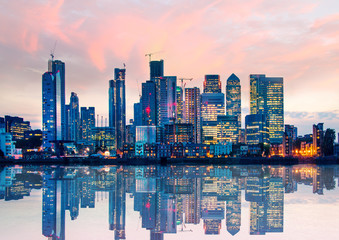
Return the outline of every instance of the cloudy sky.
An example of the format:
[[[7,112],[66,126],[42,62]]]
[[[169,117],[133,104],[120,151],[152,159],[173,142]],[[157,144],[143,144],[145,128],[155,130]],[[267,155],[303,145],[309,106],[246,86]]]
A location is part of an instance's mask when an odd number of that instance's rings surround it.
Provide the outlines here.
[[[249,74],[256,73],[284,77],[285,105],[285,123],[298,125],[300,135],[311,132],[313,123],[325,122],[325,128],[329,127],[339,129],[339,0],[221,0],[217,1],[205,0],[99,0],[95,1],[73,0],[11,0],[0,0],[0,115],[19,115],[32,122],[33,128],[41,128],[41,75],[46,71],[49,55],[56,42],[55,56],[66,63],[66,95],[68,103],[71,92],[77,92],[81,106],[95,106],[98,115],[108,116],[108,82],[113,76],[113,69],[126,63],[127,73],[126,79],[127,109],[127,119],[133,118],[133,103],[138,101],[141,83],[147,80],[149,73],[147,53],[157,52],[152,59],[165,59],[165,75],[195,78],[187,87],[197,86],[202,88],[204,74],[220,74],[224,93],[226,80],[230,74],[234,73],[240,78],[242,86],[242,95],[243,117],[249,112]]]

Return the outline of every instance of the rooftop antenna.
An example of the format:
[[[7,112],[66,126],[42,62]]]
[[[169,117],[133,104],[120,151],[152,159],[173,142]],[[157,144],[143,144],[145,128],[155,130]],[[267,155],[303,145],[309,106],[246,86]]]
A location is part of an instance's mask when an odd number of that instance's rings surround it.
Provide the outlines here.
[[[50,55],[52,59],[53,62],[54,58],[54,53],[56,48],[57,42],[57,41],[56,39],[53,49],[51,49],[51,51]]]

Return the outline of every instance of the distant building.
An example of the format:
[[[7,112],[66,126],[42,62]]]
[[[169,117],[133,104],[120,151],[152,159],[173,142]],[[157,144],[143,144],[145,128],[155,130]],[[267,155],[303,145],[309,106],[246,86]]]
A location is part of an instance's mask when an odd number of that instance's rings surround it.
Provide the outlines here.
[[[232,75],[227,79],[226,92],[226,114],[229,115],[237,116],[238,120],[238,126],[240,130],[241,128],[241,89],[240,80],[233,72]]]
[[[179,123],[185,123],[184,110],[184,106],[183,89],[179,86],[177,86],[176,91],[177,98],[176,105],[176,111],[177,109],[176,118],[176,122]]]
[[[157,131],[157,127],[155,126],[137,126],[136,129],[136,143],[140,142],[147,143],[156,143]]]
[[[80,120],[81,128],[81,140],[87,142],[91,141],[91,132],[92,130],[95,126],[95,108],[93,107],[88,107],[90,108],[85,107],[81,107],[81,122]]]
[[[141,126],[142,124],[142,103],[140,102],[134,104],[134,114],[133,125],[136,126]]]
[[[150,61],[150,80],[153,81],[154,81],[155,78],[163,77],[164,75],[164,61],[162,60],[158,61]]]
[[[115,146],[116,146],[115,140],[116,142],[116,137],[114,128],[108,127],[95,127],[91,129],[92,140],[96,148],[101,148],[103,151],[106,150],[111,152],[116,150]]]
[[[79,132],[80,126],[79,105],[79,99],[76,93],[72,92],[71,94],[70,101],[70,114],[69,119],[70,139],[67,139],[76,142],[79,140],[80,130]]]
[[[202,126],[202,143],[205,144],[216,144],[218,141],[218,122],[216,121],[203,121]]]
[[[193,138],[192,134],[193,130],[193,124],[177,123],[175,124],[166,124],[164,127],[164,142],[168,144],[171,143],[191,143],[193,142]]]
[[[14,117],[6,115],[4,119],[5,126],[6,128],[6,132],[11,133],[13,138],[13,141],[22,140],[24,139],[24,133],[31,130],[30,122],[28,121],[24,121],[24,119],[19,117]]]
[[[0,149],[1,149],[5,156],[9,156],[13,155],[15,150],[15,146],[13,141],[12,136],[11,134],[6,132],[5,129],[6,128],[0,128]]]
[[[156,126],[157,124],[157,118],[156,97],[156,85],[154,81],[147,81],[144,83],[142,83],[142,97],[141,101],[142,105],[142,125],[146,126],[147,125],[151,125]]]
[[[323,154],[322,147],[324,135],[323,123],[318,123],[316,126],[314,123],[313,128],[313,155],[316,156],[322,156]]]
[[[163,77],[160,77],[155,79],[156,86],[157,120],[157,125],[160,126],[164,126],[164,124],[169,124],[169,123],[174,121],[176,117],[176,86],[177,78],[174,76],[167,76]]]
[[[218,116],[217,119],[217,140],[218,142],[222,142],[226,141],[227,142],[231,142],[234,144],[238,143],[239,135],[238,121],[238,117],[236,116],[231,116],[225,115],[227,116]]]
[[[201,102],[200,89],[196,87],[192,88],[186,88],[185,91],[185,111],[186,123],[189,123],[193,125],[193,134],[194,142],[197,143],[201,143]]]
[[[266,114],[268,118],[269,124],[269,137],[271,143],[277,143],[281,144],[283,139],[284,125],[284,102],[283,81],[283,77],[267,77],[264,75],[260,75],[250,74],[250,114]]]
[[[123,146],[126,136],[125,137],[126,121],[126,106],[125,85],[125,81],[126,69],[114,68],[114,80],[109,80],[109,127],[114,128],[116,139],[116,148],[122,150]]]
[[[247,115],[245,118],[245,136],[246,144],[253,145],[261,143],[269,143],[268,121],[268,120],[265,114],[252,114],[251,115]]]
[[[221,93],[221,85],[220,76],[218,75],[205,75],[204,86],[204,93]]]

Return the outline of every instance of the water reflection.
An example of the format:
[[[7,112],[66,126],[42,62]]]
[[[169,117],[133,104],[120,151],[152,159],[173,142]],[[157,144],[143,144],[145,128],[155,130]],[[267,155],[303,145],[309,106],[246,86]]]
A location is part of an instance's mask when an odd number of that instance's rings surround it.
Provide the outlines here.
[[[96,198],[101,194],[108,196],[108,229],[114,232],[115,239],[126,239],[126,195],[134,200],[134,210],[140,213],[141,221],[140,226],[150,231],[150,240],[164,239],[164,234],[191,231],[190,224],[202,224],[205,235],[219,235],[223,221],[228,232],[232,235],[236,235],[241,229],[241,195],[245,193],[245,201],[249,202],[250,208],[250,235],[263,235],[267,233],[281,233],[284,229],[284,194],[296,192],[299,184],[309,185],[313,187],[313,193],[322,195],[325,189],[330,190],[335,188],[335,179],[339,175],[338,167],[304,166],[299,166],[290,167],[264,166],[145,166],[138,167],[130,166],[76,167],[8,167],[1,169],[0,178],[0,198],[6,201],[17,200],[30,196],[31,189],[42,189],[42,234],[49,239],[66,239],[65,232],[65,218],[70,217],[72,221],[78,219],[80,208],[95,208]]]

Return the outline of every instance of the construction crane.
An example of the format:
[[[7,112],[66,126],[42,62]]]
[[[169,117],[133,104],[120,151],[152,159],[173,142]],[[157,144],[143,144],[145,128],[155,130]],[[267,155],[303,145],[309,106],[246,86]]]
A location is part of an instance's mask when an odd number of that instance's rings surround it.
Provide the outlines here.
[[[192,78],[179,78],[179,79],[181,82],[181,87],[184,93],[184,83],[182,82],[187,81],[191,81],[194,79]]]
[[[145,58],[146,57],[148,56],[149,58],[149,62],[151,62],[151,56],[162,52],[163,51],[159,51],[157,52],[149,53],[145,54]]]
[[[53,48],[52,50],[51,48],[51,52],[50,55],[52,59],[53,62],[54,58],[54,53],[56,48],[57,42],[56,40]]]

